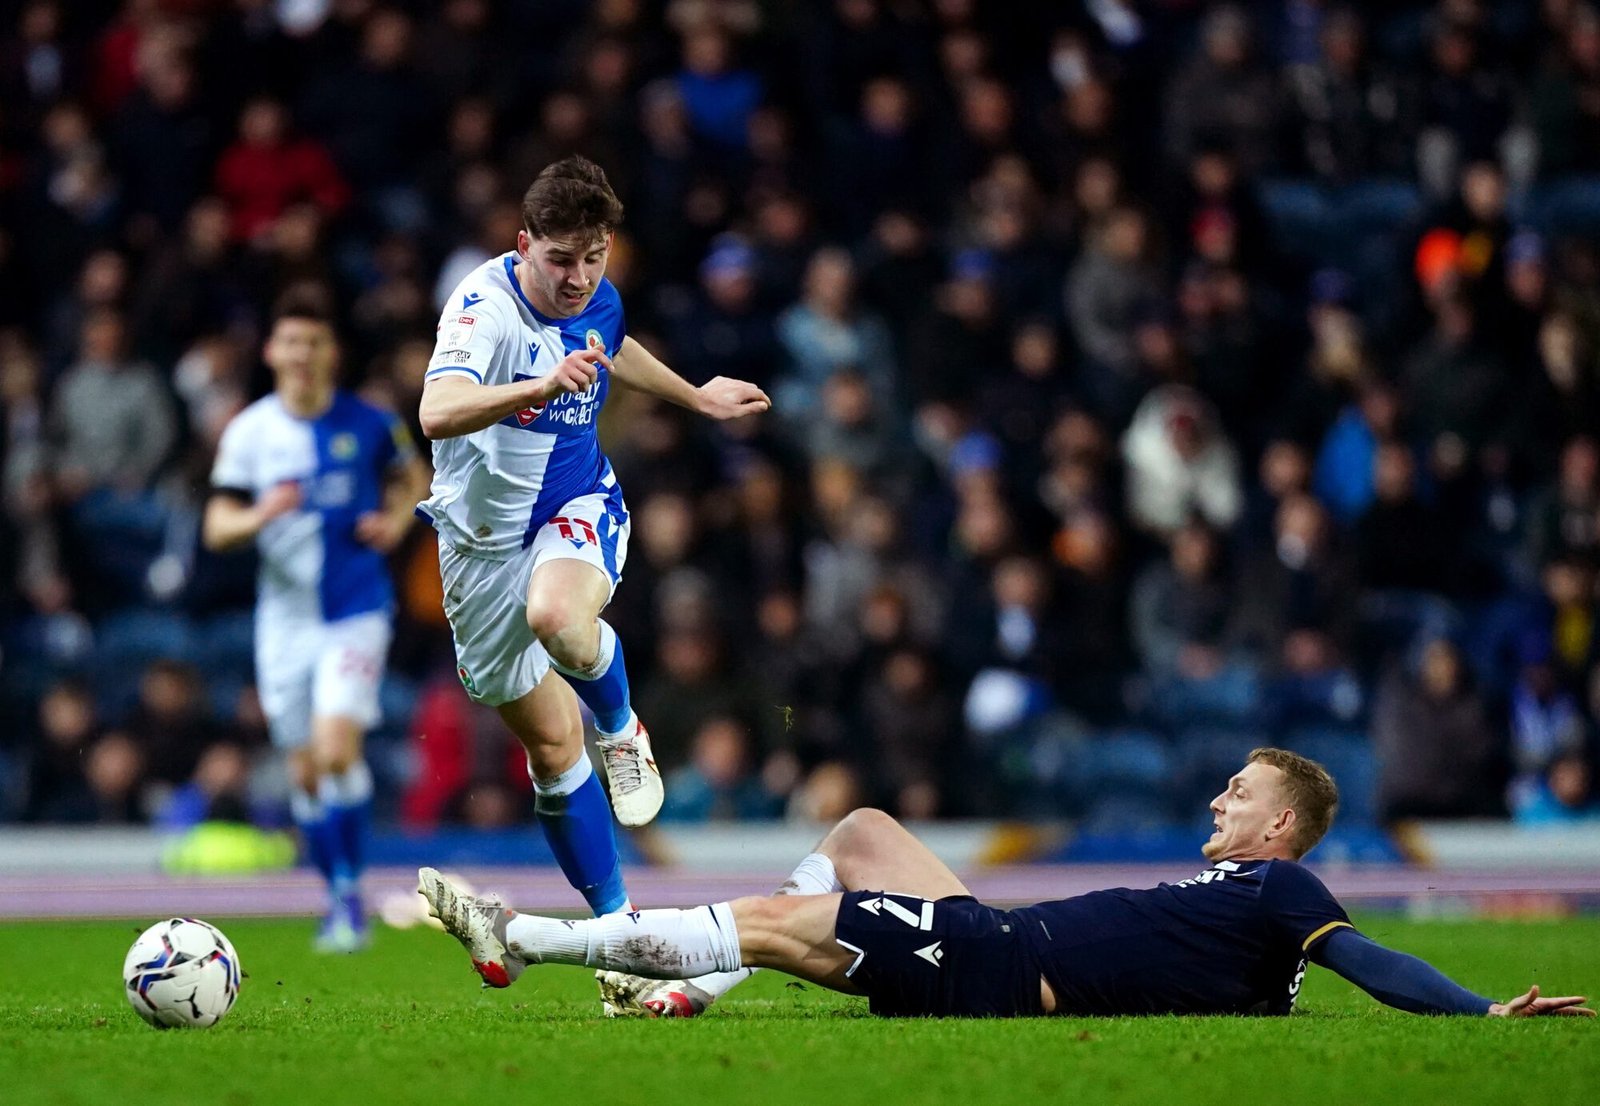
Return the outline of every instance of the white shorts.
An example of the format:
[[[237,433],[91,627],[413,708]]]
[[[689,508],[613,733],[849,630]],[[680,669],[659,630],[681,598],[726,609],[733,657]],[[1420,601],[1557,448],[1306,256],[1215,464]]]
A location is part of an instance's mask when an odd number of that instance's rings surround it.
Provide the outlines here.
[[[520,698],[536,688],[550,668],[549,655],[528,626],[526,611],[530,578],[539,565],[557,559],[573,559],[592,564],[607,575],[613,595],[625,563],[631,523],[619,493],[614,490],[581,496],[570,501],[536,532],[531,544],[501,562],[464,554],[440,541],[439,553],[445,612],[452,628],[460,680],[471,699],[494,707]]]
[[[298,748],[310,741],[312,717],[341,717],[355,720],[368,730],[380,720],[379,694],[392,632],[390,615],[384,611],[374,611],[331,622],[308,619],[262,619],[258,614],[255,637],[257,680],[261,702],[274,745],[283,748]]]

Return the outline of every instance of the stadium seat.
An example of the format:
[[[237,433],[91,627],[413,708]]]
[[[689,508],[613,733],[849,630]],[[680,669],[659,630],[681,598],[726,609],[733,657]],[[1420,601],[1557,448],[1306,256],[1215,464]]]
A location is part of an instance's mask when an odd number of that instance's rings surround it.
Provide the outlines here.
[[[1177,761],[1178,801],[1183,804],[1186,813],[1197,805],[1202,807],[1223,790],[1227,780],[1243,766],[1249,753],[1255,748],[1272,744],[1266,732],[1252,729],[1205,726],[1194,726],[1181,731],[1178,738]]]
[[[136,608],[108,615],[99,625],[96,634],[95,661],[102,669],[114,666],[141,666],[154,659],[189,661],[200,658],[203,654],[190,623],[181,615],[161,610]]]
[[[1106,796],[1090,804],[1079,825],[1080,832],[1086,835],[1105,835],[1140,834],[1171,830],[1175,823],[1166,803],[1157,799],[1124,793]]]
[[[1367,735],[1362,730],[1330,727],[1302,727],[1290,732],[1284,740],[1287,747],[1324,765],[1333,777],[1340,790],[1339,824],[1351,827],[1370,827],[1377,823],[1377,806],[1378,760]]]

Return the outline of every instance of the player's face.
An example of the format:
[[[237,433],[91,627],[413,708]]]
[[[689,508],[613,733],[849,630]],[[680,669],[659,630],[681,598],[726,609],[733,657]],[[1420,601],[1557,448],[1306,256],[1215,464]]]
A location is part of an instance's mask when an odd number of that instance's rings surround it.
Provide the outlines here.
[[[597,236],[584,232],[552,238],[532,237],[524,230],[518,234],[518,249],[524,258],[530,300],[541,313],[558,318],[567,318],[578,314],[587,306],[604,274],[613,236],[609,233]]]
[[[297,386],[324,386],[332,381],[337,359],[337,346],[332,329],[328,324],[312,319],[289,317],[276,321],[264,350],[264,359],[281,383],[292,383]]]
[[[1274,766],[1256,762],[1248,765],[1228,781],[1227,787],[1209,805],[1214,817],[1215,831],[1201,850],[1208,860],[1252,859],[1280,851],[1284,836],[1281,824],[1285,808],[1281,793],[1281,771]]]

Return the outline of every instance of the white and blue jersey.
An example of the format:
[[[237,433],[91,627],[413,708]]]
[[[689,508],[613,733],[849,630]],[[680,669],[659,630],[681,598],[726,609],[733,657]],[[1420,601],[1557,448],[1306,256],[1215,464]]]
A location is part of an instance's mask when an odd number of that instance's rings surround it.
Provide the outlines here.
[[[444,544],[463,554],[503,561],[533,544],[540,530],[573,501],[597,493],[609,501],[595,538],[601,550],[615,550],[620,523],[627,518],[612,468],[600,449],[597,432],[599,415],[608,394],[610,375],[602,364],[592,387],[517,412],[478,432],[433,442],[434,477],[430,496],[418,510],[438,531]],[[426,378],[457,376],[490,386],[543,377],[571,352],[587,348],[616,355],[626,333],[621,297],[609,280],[602,280],[583,312],[568,319],[551,318],[539,312],[525,297],[513,271],[519,255],[512,251],[479,267],[454,289],[442,315]]]
[[[275,394],[262,398],[237,415],[223,432],[212,474],[213,489],[255,499],[272,487],[289,481],[299,485],[301,506],[270,521],[259,534],[258,616],[264,619],[333,622],[369,612],[390,612],[395,599],[383,555],[357,540],[354,529],[360,515],[381,509],[386,476],[393,468],[407,464],[417,455],[408,431],[394,415],[338,390],[328,411],[309,420],[290,414]]]

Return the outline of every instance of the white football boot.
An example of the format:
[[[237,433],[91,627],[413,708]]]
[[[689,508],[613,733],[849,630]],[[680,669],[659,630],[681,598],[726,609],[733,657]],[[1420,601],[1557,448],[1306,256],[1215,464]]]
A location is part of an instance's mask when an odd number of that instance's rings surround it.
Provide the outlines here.
[[[443,924],[447,932],[456,937],[468,951],[474,968],[482,979],[485,987],[505,988],[515,981],[527,965],[526,961],[510,952],[507,946],[506,924],[515,914],[495,898],[480,898],[464,894],[446,880],[435,868],[420,868],[418,893],[428,902],[429,913]]]
[[[603,970],[595,975],[601,991],[604,1014],[609,1017],[670,1018],[696,1017],[704,1013],[712,1003],[713,997],[686,980],[661,980]]]
[[[635,715],[633,732],[609,737],[602,736],[597,740],[607,777],[612,805],[617,821],[625,827],[634,828],[648,824],[660,810],[665,795],[660,774],[653,757],[648,733]]]

